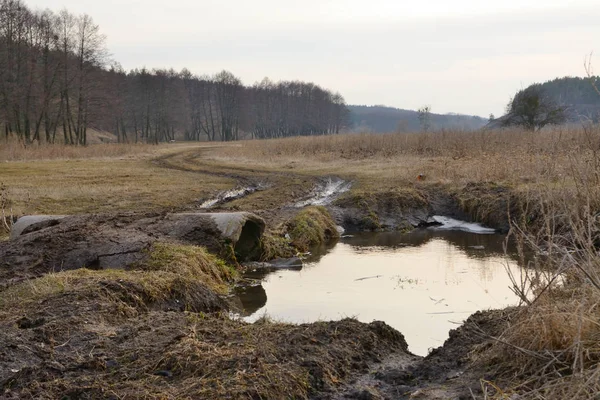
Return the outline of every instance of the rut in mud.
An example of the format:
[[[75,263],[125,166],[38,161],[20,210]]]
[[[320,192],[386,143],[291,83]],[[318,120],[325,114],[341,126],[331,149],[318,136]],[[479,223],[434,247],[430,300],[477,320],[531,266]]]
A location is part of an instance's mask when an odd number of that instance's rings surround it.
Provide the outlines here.
[[[234,200],[240,199],[244,197],[254,193],[257,191],[266,189],[269,185],[260,185],[249,186],[225,191],[220,193],[214,198],[205,200],[200,204],[199,209],[208,209],[225,204]]]
[[[341,195],[349,191],[352,187],[352,183],[336,177],[330,177],[322,180],[317,187],[313,189],[313,192],[309,198],[295,203],[294,207],[300,208],[312,205],[313,206],[324,206],[329,205]]]

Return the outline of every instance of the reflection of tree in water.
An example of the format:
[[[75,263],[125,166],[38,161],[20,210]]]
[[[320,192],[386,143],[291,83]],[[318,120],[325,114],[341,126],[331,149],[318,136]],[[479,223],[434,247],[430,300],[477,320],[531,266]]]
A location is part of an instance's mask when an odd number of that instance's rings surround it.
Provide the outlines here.
[[[391,248],[414,247],[420,247],[435,239],[441,239],[454,246],[464,252],[468,257],[478,259],[487,259],[490,257],[503,257],[505,254],[504,246],[506,235],[496,234],[489,234],[485,235],[461,231],[449,231],[430,229],[418,229],[409,233],[390,232],[378,233],[358,233],[350,237],[342,239],[342,242],[353,246],[356,252],[363,253],[371,248],[383,247],[386,251]],[[507,251],[508,256],[514,261],[518,260],[517,253],[515,247],[509,243]]]

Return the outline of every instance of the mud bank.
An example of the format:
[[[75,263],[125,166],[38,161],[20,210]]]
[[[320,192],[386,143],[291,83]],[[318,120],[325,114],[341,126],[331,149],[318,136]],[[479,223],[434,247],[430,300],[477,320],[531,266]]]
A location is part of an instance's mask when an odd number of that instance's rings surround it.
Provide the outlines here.
[[[344,194],[328,207],[337,223],[349,231],[408,231],[418,227],[444,224],[432,217],[443,216],[462,221],[482,223],[500,232],[507,232],[509,227],[508,210],[512,210],[512,215],[520,215],[518,198],[507,189],[503,189],[496,193],[499,189],[482,188],[477,185],[467,185],[460,189],[452,189],[439,186],[431,187],[392,189],[388,191],[371,193],[357,191]]]
[[[482,379],[492,379],[495,371],[493,361],[479,356],[492,342],[494,337],[498,337],[507,327],[516,309],[479,312],[469,317],[467,321],[457,329],[450,331],[450,338],[440,347],[432,351],[427,357],[399,358],[395,355],[390,355],[380,363],[372,364],[367,374],[361,375],[341,390],[336,399],[434,399],[438,400],[457,399],[473,399],[484,398],[482,387]],[[493,388],[488,387],[488,395],[494,393]]]
[[[94,399],[141,398],[172,399],[195,398],[331,398],[343,383],[368,370],[368,366],[391,354],[408,357],[403,336],[380,321],[366,325],[350,319],[335,322],[295,325],[280,324],[264,320],[252,325],[230,319],[226,313],[228,306],[218,294],[187,269],[178,264],[169,264],[167,270],[145,271],[65,271],[12,286],[0,293],[0,339],[4,345],[0,349],[0,399],[36,398],[43,399],[68,398]]]
[[[133,264],[144,260],[153,243],[161,241],[183,244],[200,245],[230,261],[259,259],[261,238],[265,228],[264,221],[255,215],[248,213],[205,214],[197,213],[165,214],[146,214],[124,213],[73,216],[54,218],[31,218],[17,223],[13,240],[0,243],[0,288],[25,279],[41,276],[47,273],[82,268],[99,270],[108,269],[126,269]]]
[[[296,325],[290,325],[261,320],[252,325],[227,317],[228,305],[214,288],[215,278],[203,278],[177,263],[157,264],[151,274],[147,270],[117,271],[66,271],[14,285],[0,293],[0,388],[1,398],[16,399],[27,397],[44,399],[65,398],[155,398],[168,399],[193,398],[401,399],[416,398],[440,399],[467,398],[482,391],[477,385],[488,369],[485,364],[477,363],[472,351],[486,344],[486,335],[497,335],[507,315],[498,312],[478,313],[453,333],[444,346],[423,359],[409,353],[403,335],[381,322],[361,323],[352,319]],[[227,272],[219,268],[221,281],[229,278]]]

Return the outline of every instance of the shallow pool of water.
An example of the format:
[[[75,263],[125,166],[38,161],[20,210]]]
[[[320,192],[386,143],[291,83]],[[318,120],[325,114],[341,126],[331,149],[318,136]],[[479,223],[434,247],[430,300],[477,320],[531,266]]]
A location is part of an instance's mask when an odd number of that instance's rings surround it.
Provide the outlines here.
[[[504,252],[504,236],[493,234],[484,235],[460,231],[423,229],[408,234],[392,233],[362,233],[342,238],[339,243],[308,260],[302,269],[250,272],[247,277],[255,279],[256,284],[238,288],[238,297],[245,311],[245,319],[251,322],[265,315],[277,320],[298,323],[354,317],[364,322],[382,320],[403,333],[413,354],[426,355],[430,349],[440,346],[448,338],[449,330],[455,328],[470,315],[479,310],[493,309],[518,304],[518,299],[510,289],[511,284],[506,268],[519,276],[521,271],[514,258]]]

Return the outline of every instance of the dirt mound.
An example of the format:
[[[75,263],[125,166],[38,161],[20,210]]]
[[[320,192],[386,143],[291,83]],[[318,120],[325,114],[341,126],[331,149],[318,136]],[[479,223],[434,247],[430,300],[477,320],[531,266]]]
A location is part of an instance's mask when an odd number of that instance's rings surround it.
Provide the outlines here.
[[[36,225],[38,230],[25,229],[26,234],[6,242],[0,242],[0,289],[20,281],[52,272],[82,268],[96,269],[126,268],[145,259],[152,244],[160,240],[183,244],[202,245],[215,254],[219,254],[233,261],[238,257],[244,259],[253,257],[258,258],[260,254],[260,237],[264,229],[264,222],[256,216],[239,218],[235,220],[240,229],[231,230],[229,225],[206,214],[148,214],[123,213],[117,214],[82,215],[65,217],[50,224]],[[237,233],[238,239],[237,243],[232,241],[230,232]],[[224,230],[219,224],[224,224],[228,230]]]
[[[129,270],[99,270],[79,269],[50,274],[11,285],[0,293],[0,397],[9,399],[28,398],[52,399],[57,398],[165,398],[329,398],[343,385],[367,370],[368,366],[392,354],[398,357],[410,357],[404,337],[382,322],[364,324],[352,319],[301,325],[289,325],[262,320],[254,325],[230,319],[227,312],[229,306],[218,293],[226,294],[236,272],[200,247],[156,242],[149,248],[143,261],[130,264]]]
[[[473,315],[460,327],[450,332],[450,337],[443,346],[434,350],[426,358],[388,357],[381,363],[370,366],[369,372],[344,389],[336,398],[367,399],[410,399],[414,398],[425,399],[473,399],[482,396],[482,381],[492,376],[494,367],[485,355],[485,349],[489,348],[492,342],[491,337],[497,337],[506,329],[515,309],[505,309],[507,310],[479,312]]]
[[[366,371],[367,365],[391,353],[405,354],[406,344],[402,335],[382,323],[363,324],[353,320],[295,326],[264,321],[251,325],[216,314],[188,312],[168,312],[164,306],[151,302],[136,302],[140,293],[132,286],[100,283],[93,289],[105,291],[110,301],[95,300],[84,292],[73,290],[44,298],[42,310],[35,303],[23,310],[24,317],[17,315],[0,321],[0,339],[3,345],[0,355],[0,390],[4,399],[28,397],[44,399],[65,398],[155,398],[168,399],[191,398],[301,398],[325,396],[358,373]],[[174,292],[171,301],[178,297]]]

